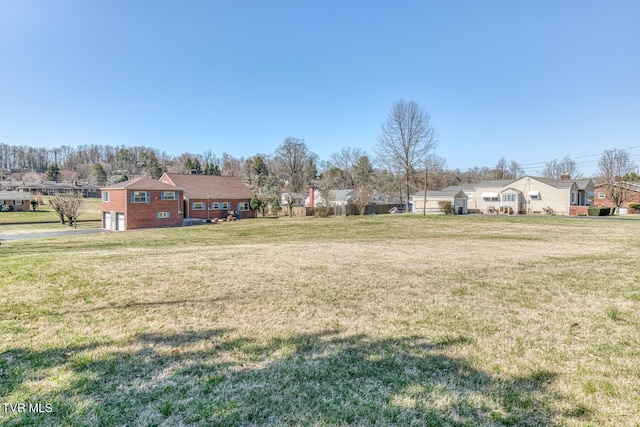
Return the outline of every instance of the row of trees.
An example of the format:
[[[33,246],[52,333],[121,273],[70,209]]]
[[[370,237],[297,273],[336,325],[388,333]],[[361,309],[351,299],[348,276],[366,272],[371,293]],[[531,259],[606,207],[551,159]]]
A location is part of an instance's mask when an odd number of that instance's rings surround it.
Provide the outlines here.
[[[100,185],[129,177],[145,175],[157,179],[165,172],[237,176],[249,184],[264,206],[268,206],[279,192],[305,192],[310,185],[325,190],[341,188],[355,189],[356,205],[371,200],[374,190],[407,200],[412,193],[421,189],[440,189],[450,185],[473,183],[483,179],[515,179],[524,175],[524,169],[517,161],[500,158],[494,167],[478,167],[465,170],[447,168],[445,159],[435,154],[439,138],[429,114],[415,102],[401,99],[393,105],[377,140],[373,157],[360,148],[345,147],[330,156],[329,160],[320,160],[300,138],[287,137],[273,154],[257,154],[248,158],[236,157],[226,153],[218,156],[210,150],[200,154],[187,153],[174,157],[149,147],[83,145],[75,148],[67,146],[49,149],[0,144],[0,180],[13,179],[32,181],[43,179],[67,182],[83,180]],[[569,173],[574,179],[581,176],[575,162],[569,157],[547,163],[539,173],[544,177],[557,178],[563,173]],[[621,149],[604,155],[615,157],[617,168],[609,167],[601,159],[601,175],[606,181],[635,171],[635,165],[630,159],[625,163],[620,161]]]

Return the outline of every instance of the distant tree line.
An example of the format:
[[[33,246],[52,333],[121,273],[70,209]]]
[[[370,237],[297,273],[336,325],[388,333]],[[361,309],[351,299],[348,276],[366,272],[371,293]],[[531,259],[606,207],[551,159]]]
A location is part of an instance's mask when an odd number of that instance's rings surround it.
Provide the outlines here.
[[[394,104],[387,119],[382,125],[373,156],[359,148],[344,147],[325,160],[320,160],[301,138],[287,137],[272,154],[256,154],[246,158],[224,153],[217,155],[210,150],[200,154],[186,152],[178,156],[172,156],[151,147],[140,146],[82,145],[75,147],[65,145],[53,148],[40,148],[0,143],[0,181],[11,179],[27,181],[47,180],[65,182],[86,182],[103,185],[141,176],[157,179],[165,172],[233,176],[239,177],[251,187],[256,196],[254,204],[262,209],[273,204],[281,192],[302,193],[312,186],[326,192],[331,189],[355,189],[357,206],[364,206],[377,194],[381,193],[404,200],[412,193],[423,189],[438,190],[448,186],[474,183],[484,179],[516,179],[524,175],[524,168],[517,161],[500,158],[494,167],[475,167],[464,170],[448,168],[445,159],[434,153],[439,138],[428,113],[413,101],[400,100]],[[575,162],[568,156],[560,160],[549,161],[538,174],[545,177],[558,179],[561,173],[569,173],[573,179],[581,176]],[[627,173],[636,172],[633,162],[626,166]],[[610,178],[610,173],[601,165],[603,177]]]

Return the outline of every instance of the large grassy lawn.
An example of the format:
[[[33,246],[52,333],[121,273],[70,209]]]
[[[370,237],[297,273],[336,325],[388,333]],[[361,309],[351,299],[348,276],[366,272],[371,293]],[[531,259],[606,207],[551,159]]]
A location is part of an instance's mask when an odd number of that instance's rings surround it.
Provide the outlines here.
[[[5,224],[43,222],[59,221],[59,216],[51,206],[49,202],[49,197],[41,197],[43,204],[38,206],[37,211],[20,212],[22,211],[8,212],[0,212],[0,226]],[[82,212],[79,218],[80,221],[91,220],[100,220],[102,215],[101,208],[101,199],[97,198],[84,198]]]
[[[638,426],[640,415],[640,221],[579,218],[413,217],[399,215],[349,218],[248,220],[205,226],[5,242],[0,247],[0,422],[4,425],[126,426],[229,425],[445,425],[458,426],[501,425]],[[41,413],[12,411],[18,403],[40,404]]]

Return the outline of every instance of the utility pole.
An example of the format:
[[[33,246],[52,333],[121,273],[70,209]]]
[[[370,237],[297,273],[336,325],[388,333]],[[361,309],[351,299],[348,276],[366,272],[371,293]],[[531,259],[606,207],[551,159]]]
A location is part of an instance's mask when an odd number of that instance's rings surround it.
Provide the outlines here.
[[[423,208],[423,216],[426,216],[427,193],[427,184],[428,172],[428,168],[426,164],[425,165],[425,170],[424,189]]]

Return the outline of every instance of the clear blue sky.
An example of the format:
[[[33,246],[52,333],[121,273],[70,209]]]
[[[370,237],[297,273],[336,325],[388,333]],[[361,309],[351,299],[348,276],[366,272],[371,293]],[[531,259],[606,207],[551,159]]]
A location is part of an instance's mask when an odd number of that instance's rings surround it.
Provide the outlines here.
[[[322,160],[345,145],[372,151],[391,104],[401,98],[416,101],[428,111],[441,139],[437,151],[452,169],[495,165],[501,156],[525,164],[530,174],[543,167],[535,164],[570,155],[578,158],[582,171],[589,174],[604,149],[627,148],[637,161],[640,155],[640,0],[469,1],[286,1],[0,0],[0,143],[44,147],[87,144],[146,145],[171,154],[212,152],[244,156],[273,152],[286,136],[301,137]]]

